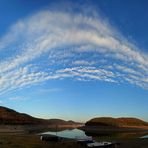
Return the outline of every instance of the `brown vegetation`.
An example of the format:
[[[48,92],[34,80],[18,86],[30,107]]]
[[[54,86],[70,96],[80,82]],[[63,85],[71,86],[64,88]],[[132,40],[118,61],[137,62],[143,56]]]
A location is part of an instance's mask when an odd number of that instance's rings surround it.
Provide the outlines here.
[[[85,125],[88,126],[99,126],[114,127],[143,127],[141,126],[146,127],[148,127],[148,123],[139,119],[135,118],[117,118],[105,117],[102,117],[98,118],[94,118],[88,121],[88,123],[87,121]]]
[[[73,140],[64,141],[56,142],[49,142],[41,141],[39,136],[38,135],[30,134],[16,134],[12,133],[14,134],[0,134],[0,148],[84,148],[84,146],[77,144],[77,142]],[[119,143],[116,148],[147,148],[148,146],[148,140],[146,139],[135,139],[131,140],[132,139],[128,140],[123,140],[115,141]]]
[[[22,113],[17,112],[11,109],[4,107],[0,107],[0,124],[34,124],[45,123],[45,121],[41,119],[35,118],[29,115]]]
[[[56,125],[65,126],[63,125],[68,126],[73,126],[78,125],[81,123],[77,123],[73,121],[66,121],[59,119],[48,119],[50,120],[44,119],[36,118],[26,114],[17,112],[14,110],[4,107],[0,106],[0,124],[3,125],[43,125],[54,126]]]

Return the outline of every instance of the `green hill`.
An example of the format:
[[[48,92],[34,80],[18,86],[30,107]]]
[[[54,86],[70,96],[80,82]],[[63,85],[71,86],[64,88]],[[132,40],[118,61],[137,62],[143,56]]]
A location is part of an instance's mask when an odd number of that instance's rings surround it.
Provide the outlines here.
[[[137,118],[120,118],[104,117],[100,117],[98,118],[94,118],[88,121],[88,123],[87,121],[85,125],[88,126],[101,126],[116,127],[121,127],[136,126],[148,126],[148,122],[146,122]]]

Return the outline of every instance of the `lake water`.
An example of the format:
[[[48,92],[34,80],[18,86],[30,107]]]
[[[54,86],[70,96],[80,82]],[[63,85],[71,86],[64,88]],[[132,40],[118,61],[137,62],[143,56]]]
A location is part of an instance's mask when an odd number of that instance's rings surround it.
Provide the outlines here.
[[[69,138],[74,139],[78,137],[88,138],[86,137],[88,137],[85,133],[84,131],[77,129],[71,129],[73,130],[66,129],[66,130],[55,132],[51,132],[51,131],[43,133],[43,134],[47,134],[54,135],[65,138]]]
[[[148,138],[148,135],[144,135],[146,136],[142,136],[141,138]]]
[[[67,138],[76,139],[77,137],[81,138],[79,137],[84,138],[89,138],[87,137],[91,136],[95,139],[101,140],[105,140],[118,139],[116,138],[120,139],[133,138],[148,138],[148,137],[147,133],[132,133],[134,132],[130,133],[98,133],[100,134],[96,133],[87,133],[81,130],[77,129],[66,129],[66,130],[55,132],[49,131],[41,134],[46,134],[59,136],[60,137]]]

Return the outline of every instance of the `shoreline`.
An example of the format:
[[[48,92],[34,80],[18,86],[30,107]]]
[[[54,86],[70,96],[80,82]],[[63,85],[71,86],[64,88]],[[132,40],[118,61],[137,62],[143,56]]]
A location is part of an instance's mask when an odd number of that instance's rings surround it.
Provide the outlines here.
[[[3,148],[23,148],[48,148],[60,148],[83,148],[85,147],[80,145],[74,140],[65,140],[57,142],[50,142],[42,141],[40,140],[40,136],[36,134],[32,134],[18,133],[0,133],[0,147]],[[115,147],[117,148],[147,148],[148,146],[148,139],[144,138],[137,138],[135,139],[123,139],[111,141],[109,142],[115,142],[119,144]]]
[[[44,132],[44,131],[46,132],[47,130],[51,130],[55,131],[58,130],[58,131],[66,129],[71,129],[78,128],[81,126],[79,125],[57,125],[59,126],[55,125],[57,126],[53,125],[0,125],[0,133],[29,133],[27,134],[31,133],[35,133]]]
[[[84,148],[84,147],[80,145],[74,140],[65,140],[67,139],[58,142],[42,141],[40,139],[39,133],[42,132],[47,131],[51,129],[56,130],[52,128],[56,126],[52,126],[36,125],[0,125],[0,147],[3,148],[17,148],[15,147],[22,148],[48,148],[60,148]],[[114,143],[118,143],[120,144],[115,147],[118,148],[148,148],[148,138],[129,138],[125,137],[127,138],[116,138],[108,140],[106,140]],[[98,137],[97,139],[93,138],[97,141],[104,141],[104,140]],[[61,128],[63,127],[62,125]]]
[[[136,127],[138,126],[130,127],[114,127],[100,126],[83,126],[78,129],[81,129],[87,132],[91,131],[94,132],[148,132],[148,126],[146,127]]]

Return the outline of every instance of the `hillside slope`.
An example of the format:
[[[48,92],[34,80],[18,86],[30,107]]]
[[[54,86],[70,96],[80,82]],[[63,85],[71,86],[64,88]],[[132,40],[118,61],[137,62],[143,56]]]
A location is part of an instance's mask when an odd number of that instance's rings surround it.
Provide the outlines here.
[[[4,107],[0,106],[0,124],[41,124],[45,123],[45,120],[32,117],[32,116],[22,113],[17,112],[14,110]]]
[[[139,126],[148,126],[148,122],[146,122],[137,118],[118,118],[104,117],[100,117],[98,118],[94,118],[88,121],[88,123],[87,121],[85,125],[88,126],[106,126],[110,127],[108,126],[113,127],[124,127]]]
[[[4,107],[0,106],[0,124],[6,125],[10,124],[9,125],[21,124],[19,125],[32,124],[38,124],[39,126],[39,124],[43,125],[41,124],[52,125],[77,125],[81,124],[73,121],[67,121],[59,119],[41,119],[33,117],[27,114],[17,112],[17,111]]]

